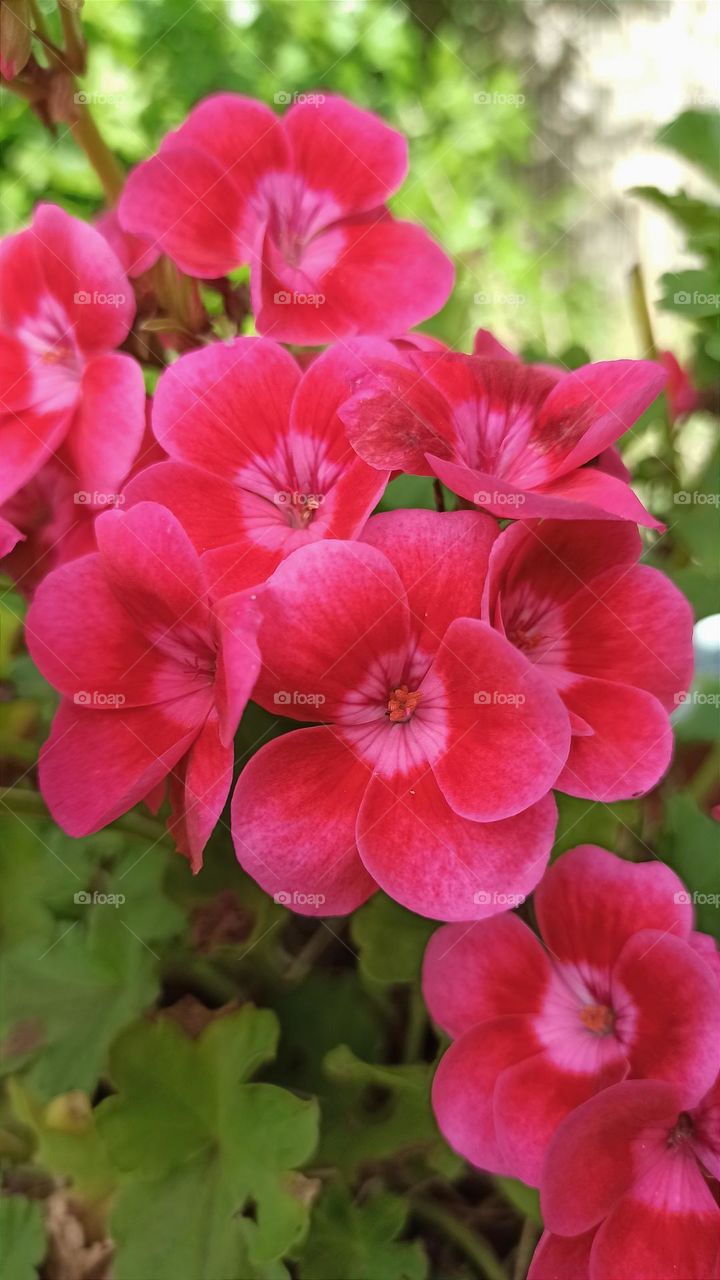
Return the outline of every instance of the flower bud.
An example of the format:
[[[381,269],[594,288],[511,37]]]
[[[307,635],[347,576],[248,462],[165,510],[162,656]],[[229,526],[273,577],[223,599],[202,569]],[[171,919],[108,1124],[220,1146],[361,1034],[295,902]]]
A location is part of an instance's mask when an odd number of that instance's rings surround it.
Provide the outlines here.
[[[29,0],[0,0],[0,76],[8,80],[13,79],[25,66],[31,54],[32,30]]]

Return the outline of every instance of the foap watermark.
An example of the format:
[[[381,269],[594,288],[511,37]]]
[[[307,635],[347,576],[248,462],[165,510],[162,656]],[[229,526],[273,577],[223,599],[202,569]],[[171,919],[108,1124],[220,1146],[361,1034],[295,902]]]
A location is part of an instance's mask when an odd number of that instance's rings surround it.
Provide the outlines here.
[[[106,709],[120,708],[126,703],[126,697],[121,693],[106,692],[94,690],[92,691],[80,690],[73,695],[73,701],[76,705],[90,707],[100,707]]]
[[[326,699],[324,694],[320,693],[310,693],[302,691],[291,691],[281,690],[274,693],[274,703],[278,706],[307,706],[320,707],[325,703]]]
[[[303,893],[299,891],[279,891],[273,895],[274,901],[277,904],[289,907],[318,906],[324,905],[326,899],[325,895],[318,893]]]
[[[695,505],[720,506],[720,493],[709,493],[701,491],[687,491],[681,490],[675,494],[673,500],[675,504],[682,505]]]
[[[676,707],[687,705],[708,705],[716,708],[720,708],[720,693],[695,690],[696,691],[679,691],[674,694],[674,702]]]
[[[279,491],[274,494],[273,499],[274,503],[279,506],[286,506],[305,507],[311,511],[317,509],[322,506],[325,500],[325,494],[307,493],[296,491]]]
[[[526,698],[524,694],[520,692],[507,692],[495,690],[491,691],[481,690],[474,693],[474,703],[478,705],[488,705],[496,706],[500,705],[515,706],[520,706],[524,705]]]
[[[701,291],[686,291],[683,290],[674,292],[673,300],[676,305],[711,307],[716,308],[720,307],[720,293],[705,293]]]
[[[676,904],[689,905],[711,905],[717,908],[720,904],[720,893],[706,893],[695,891],[691,892],[684,890],[675,893],[673,899]]]
[[[74,293],[73,298],[75,304],[80,305],[97,305],[119,307],[125,304],[127,300],[127,295],[123,293],[107,293],[96,290],[93,291],[79,290]]]
[[[125,500],[125,495],[118,493],[95,491],[78,491],[73,494],[73,501],[75,505],[92,506],[119,506],[124,504]]]
[[[279,305],[307,305],[318,308],[324,304],[326,300],[325,294],[319,293],[305,293],[297,291],[291,291],[281,290],[273,294],[273,301]]]
[[[524,94],[520,93],[511,93],[492,91],[478,91],[473,95],[473,99],[476,105],[487,106],[506,106],[519,107],[525,104],[526,98]]]
[[[125,895],[118,893],[108,893],[79,891],[74,894],[73,902],[77,905],[109,905],[117,908],[125,903],[126,899]]]
[[[526,296],[522,294],[495,292],[491,293],[483,292],[478,292],[473,295],[473,300],[476,305],[481,306],[485,305],[498,306],[521,306],[525,304],[526,300]]]
[[[292,104],[299,105],[319,106],[325,103],[326,99],[325,95],[318,93],[293,92],[280,90],[273,95],[274,104],[281,105],[288,105]]]
[[[472,495],[474,503],[480,506],[485,506],[491,503],[510,508],[523,505],[525,501],[525,495],[521,493],[506,493],[498,491],[478,491]]]
[[[477,905],[487,905],[500,906],[509,909],[515,908],[523,904],[526,900],[526,896],[521,894],[505,893],[490,891],[479,890],[473,894],[473,902]]]
[[[120,105],[127,100],[127,94],[116,92],[100,92],[96,91],[90,92],[82,90],[76,92],[73,96],[73,100],[76,105]]]

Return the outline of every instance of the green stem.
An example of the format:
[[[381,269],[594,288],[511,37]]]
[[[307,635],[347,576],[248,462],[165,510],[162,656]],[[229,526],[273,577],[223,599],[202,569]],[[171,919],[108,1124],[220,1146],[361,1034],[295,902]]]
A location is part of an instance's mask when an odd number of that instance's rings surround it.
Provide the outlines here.
[[[103,139],[86,104],[80,103],[78,107],[78,118],[70,127],[73,138],[82,149],[101,182],[108,203],[112,205],[118,200],[124,185],[125,176],[121,167]]]
[[[720,743],[713,744],[688,785],[688,792],[701,804],[717,785],[720,780]]]
[[[507,1275],[490,1244],[436,1202],[411,1198],[412,1210],[416,1217],[436,1229],[462,1253],[474,1266],[478,1274],[488,1280],[507,1280]]]
[[[539,1233],[537,1225],[531,1219],[526,1218],[523,1225],[516,1253],[513,1275],[513,1280],[526,1280],[532,1257]]]
[[[630,275],[630,285],[633,308],[643,347],[643,358],[658,360],[658,350],[654,334],[642,269],[638,262],[632,269]],[[662,420],[665,460],[672,474],[672,490],[673,494],[678,490],[680,482],[677,473],[677,460],[673,427],[669,416],[667,399],[663,394],[662,401],[663,409]]]

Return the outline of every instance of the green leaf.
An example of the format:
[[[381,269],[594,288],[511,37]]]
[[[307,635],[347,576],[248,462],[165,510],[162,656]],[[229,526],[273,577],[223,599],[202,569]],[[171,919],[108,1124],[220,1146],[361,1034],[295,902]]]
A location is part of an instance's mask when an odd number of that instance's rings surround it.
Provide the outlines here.
[[[633,830],[642,812],[636,801],[625,801],[606,804],[558,793],[556,797],[558,808],[558,822],[552,856],[556,857],[569,849],[584,843],[595,843],[612,851],[616,850],[623,830]]]
[[[657,851],[663,859],[683,880],[694,902],[697,927],[720,941],[720,851],[718,847],[718,824],[702,812],[690,796],[678,794],[669,798],[665,812],[665,826],[657,842]]]
[[[690,109],[683,112],[658,132],[656,139],[658,143],[675,151],[687,160],[696,165],[715,181],[720,181],[720,114],[716,111],[705,111]]]
[[[324,1194],[314,1212],[309,1236],[300,1258],[300,1280],[338,1280],[338,1265],[342,1259],[342,1280],[425,1280],[428,1269],[427,1258],[421,1242],[399,1243],[397,1238],[405,1228],[409,1207],[407,1202],[394,1195],[378,1194],[361,1205],[354,1204],[347,1187],[331,1186]]]
[[[37,1203],[18,1196],[7,1196],[0,1199],[0,1272],[5,1280],[37,1280],[37,1268],[47,1251],[41,1206]]]
[[[401,1158],[419,1160],[448,1177],[456,1176],[463,1164],[445,1144],[437,1128],[430,1102],[430,1089],[435,1067],[426,1063],[397,1066],[384,1066],[365,1062],[356,1057],[347,1046],[342,1045],[331,1051],[325,1059],[325,1073],[338,1088],[324,1098],[323,1109],[324,1122],[319,1162],[335,1165],[349,1176],[363,1163]]]
[[[359,950],[361,970],[366,977],[379,983],[412,983],[419,979],[423,955],[427,943],[436,926],[434,922],[409,912],[379,891],[351,917],[351,935]]]
[[[717,206],[691,196],[684,191],[669,194],[655,187],[649,186],[640,186],[631,189],[629,194],[634,195],[663,210],[676,222],[690,233],[715,237],[711,243],[716,243],[720,210]]]
[[[688,318],[720,315],[720,275],[717,270],[690,269],[686,271],[662,274],[661,279],[663,290],[660,304],[664,309]]]
[[[40,951],[37,941],[25,941],[6,955],[3,961],[5,993],[2,1012],[3,1069],[12,1071],[28,1064],[28,1080],[45,1099],[76,1088],[92,1093],[104,1069],[108,1046],[119,1030],[153,1002],[159,989],[154,957],[144,944],[120,921],[109,906],[92,914],[87,929],[77,921],[67,926],[54,943]]]
[[[708,574],[716,578],[720,573],[720,511],[718,505],[718,467],[720,463],[720,449],[715,449],[698,478],[685,480],[686,487],[675,494],[673,510],[674,534],[690,553],[693,559]],[[717,601],[712,612],[717,612]]]
[[[175,1280],[181,1274],[204,1280],[228,1276],[261,1274],[300,1241],[306,1228],[312,1184],[293,1171],[310,1156],[316,1144],[318,1116],[315,1101],[302,1101],[274,1085],[245,1083],[258,1067],[275,1055],[278,1023],[272,1013],[248,1006],[209,1025],[197,1040],[189,1040],[173,1022],[160,1020],[131,1027],[118,1039],[111,1052],[111,1077],[119,1092],[98,1107],[98,1127],[118,1168],[128,1175],[118,1196],[110,1227],[117,1244],[114,1273],[116,1280]],[[260,1271],[240,1271],[243,1265]]]

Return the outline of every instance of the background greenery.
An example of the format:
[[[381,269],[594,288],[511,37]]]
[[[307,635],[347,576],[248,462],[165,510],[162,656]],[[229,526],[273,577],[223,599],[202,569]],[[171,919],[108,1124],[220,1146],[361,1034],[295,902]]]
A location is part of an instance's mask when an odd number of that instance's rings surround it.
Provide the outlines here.
[[[429,1083],[442,1043],[428,1024],[419,994],[419,965],[432,925],[378,895],[349,920],[305,921],[272,902],[236,867],[225,822],[217,829],[202,874],[194,880],[157,821],[137,810],[92,839],[71,841],[48,820],[35,787],[34,763],[54,709],[54,697],[22,650],[23,602],[7,583],[0,601],[0,955],[2,959],[0,1158],[6,1195],[0,1199],[3,1280],[108,1280],[111,1247],[113,1280],[455,1280],[523,1277],[539,1227],[537,1196],[519,1183],[482,1176],[455,1157],[438,1135],[429,1106]],[[91,54],[83,85],[105,138],[127,168],[146,155],[202,95],[224,88],[266,99],[325,86],[377,111],[411,137],[411,176],[394,204],[398,213],[425,222],[458,262],[458,291],[429,330],[466,350],[477,326],[491,327],[524,353],[574,366],[608,346],[608,331],[631,298],[608,299],[601,267],[582,269],[572,228],[588,197],[569,169],[538,153],[537,131],[552,128],[542,103],[560,91],[572,65],[572,40],[549,72],[526,57],[543,23],[542,4],[276,0],[261,5],[213,0],[87,0],[82,16]],[[707,812],[717,799],[718,684],[707,657],[696,690],[709,696],[679,710],[675,763],[659,789],[644,800],[604,807],[562,797],[556,852],[592,840],[631,858],[662,856],[700,893],[718,891],[716,828]],[[716,418],[705,412],[673,428],[661,402],[623,442],[642,495],[669,526],[647,553],[684,588],[701,619],[719,608]],[[26,221],[36,200],[51,199],[90,219],[102,205],[100,185],[64,124],[51,136],[23,101],[3,95],[0,227],[8,233]],[[683,229],[693,266],[648,287],[678,319],[677,333],[705,389],[718,382],[717,307],[678,305],[676,292],[718,293],[716,202],[645,188],[636,198],[654,202]],[[717,114],[692,108],[661,139],[717,184]],[[260,744],[290,726],[251,706],[240,728],[237,766]],[[433,502],[427,482],[406,480],[390,488],[385,505]],[[707,902],[698,909],[700,927],[720,937],[720,910]],[[647,322],[636,297],[638,342],[647,349]],[[38,0],[54,31],[54,0]],[[109,899],[89,906],[82,897],[94,892]],[[577,3],[579,21],[594,6]]]

